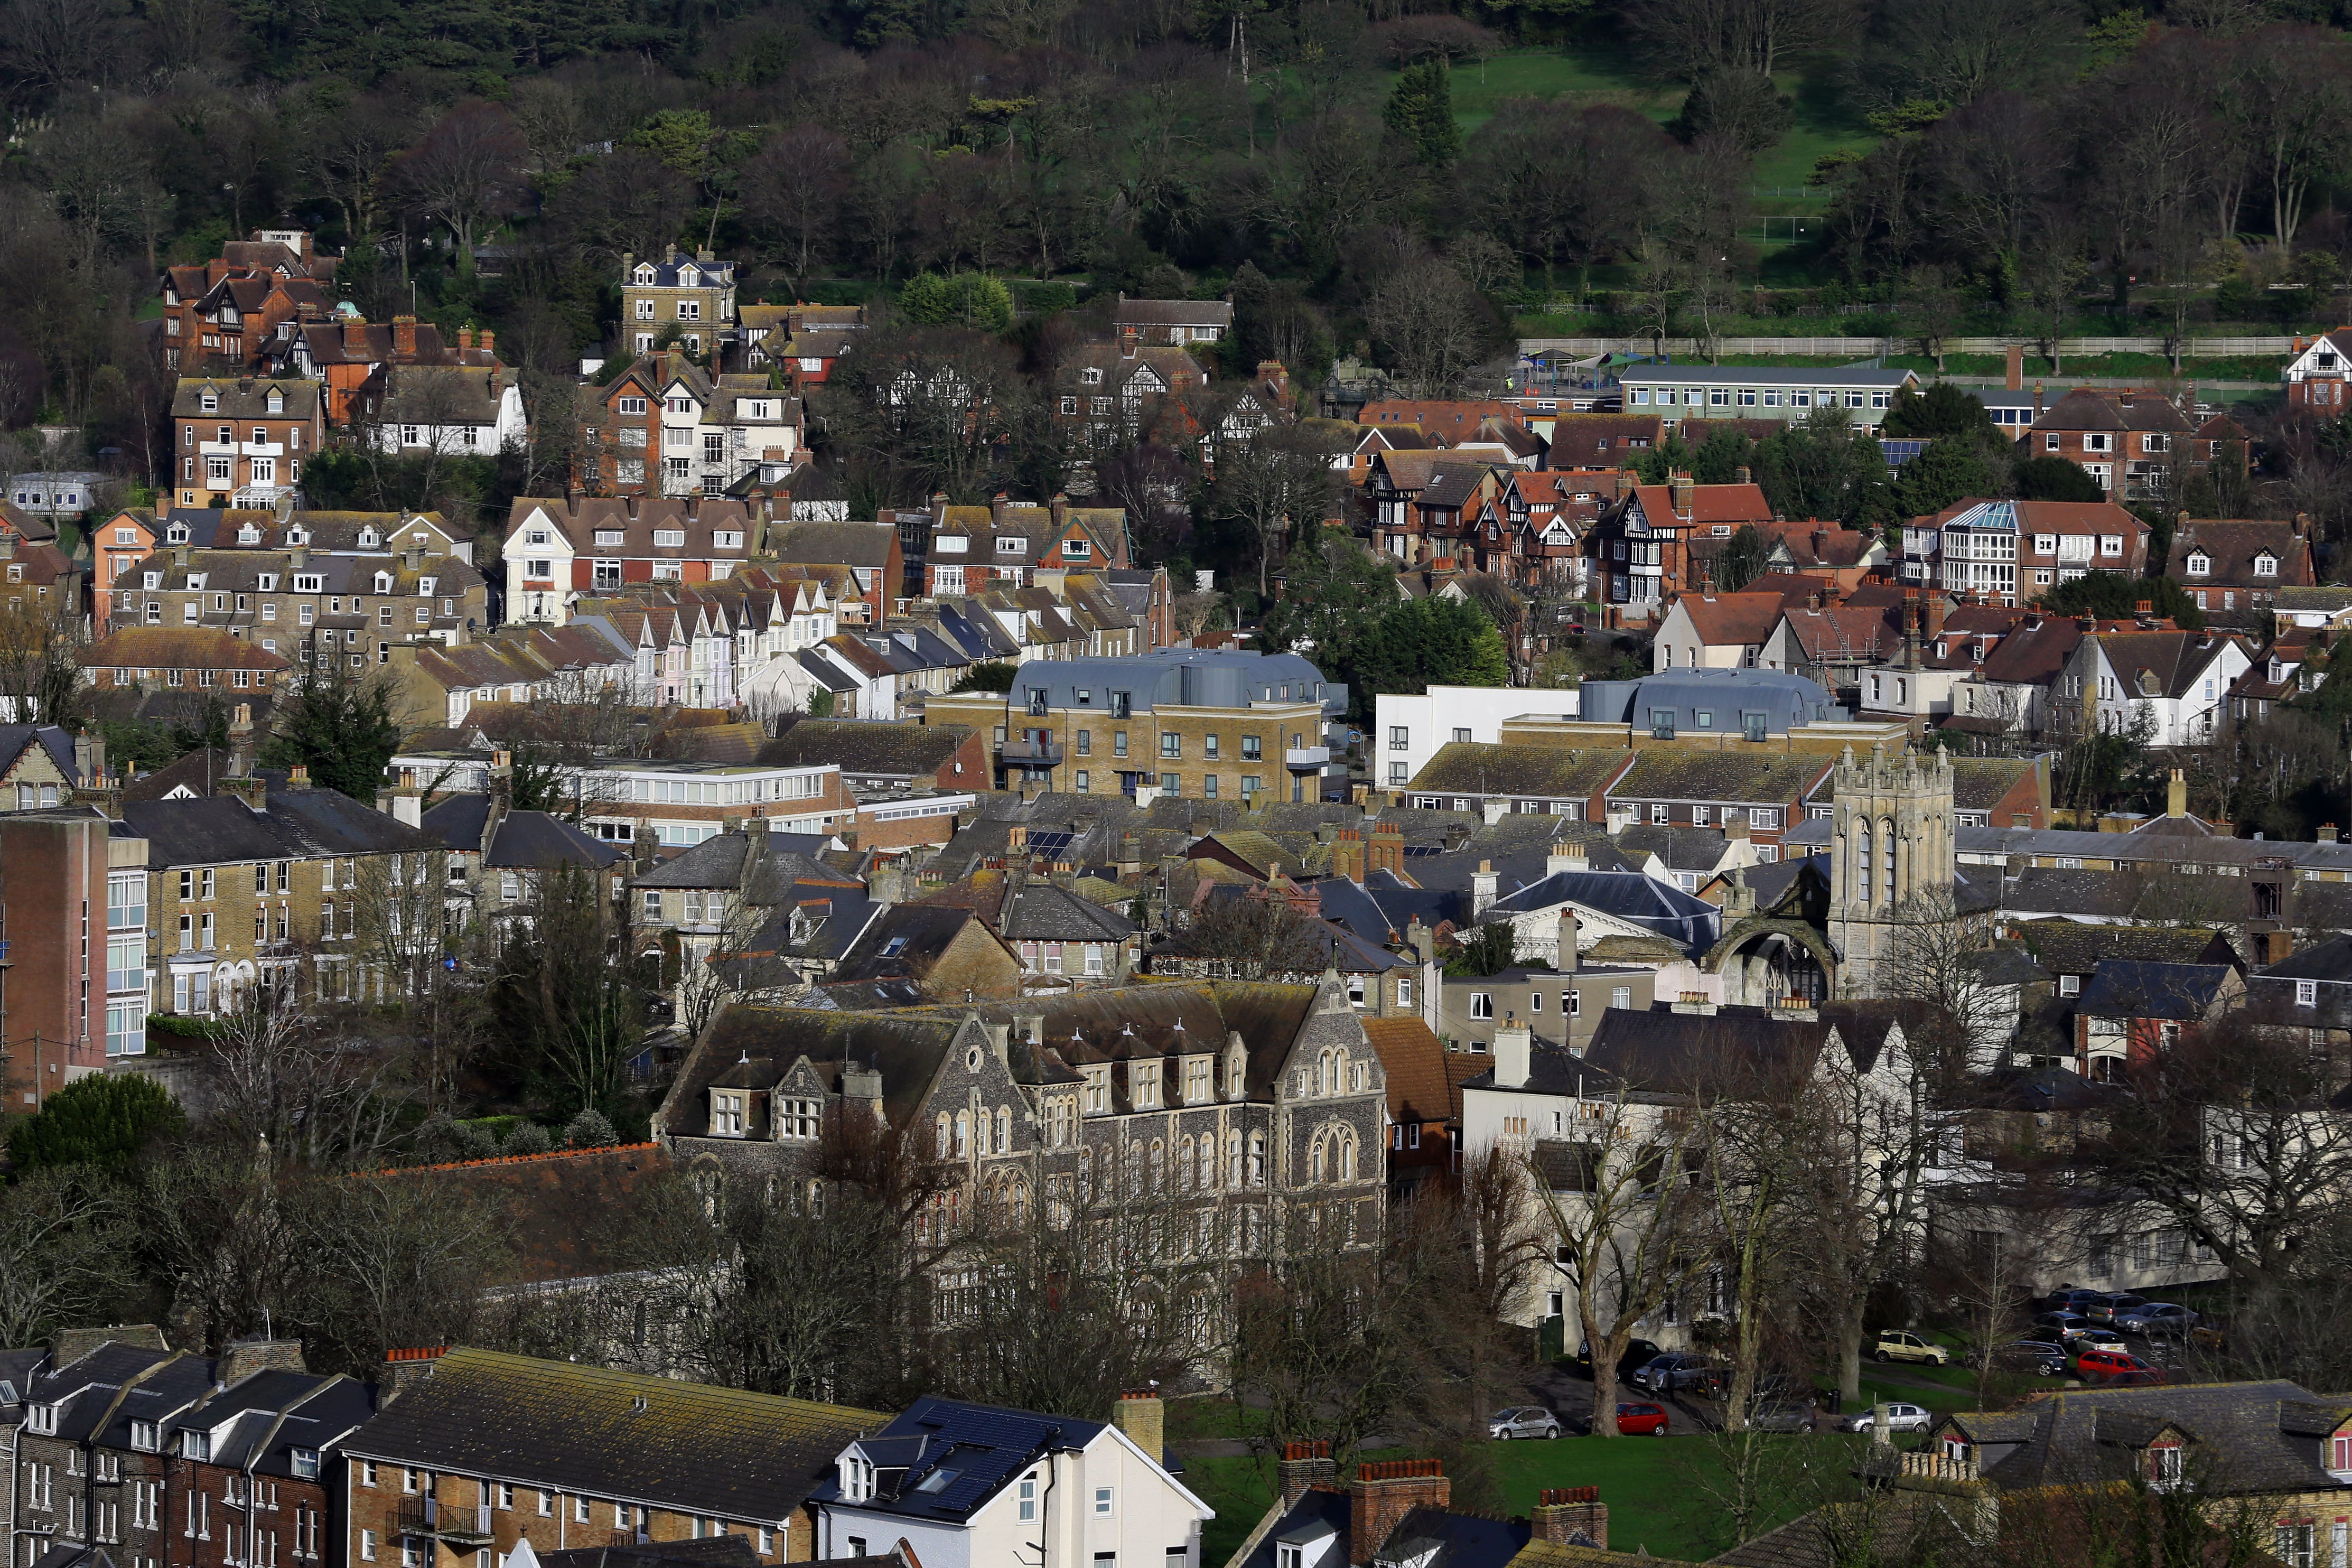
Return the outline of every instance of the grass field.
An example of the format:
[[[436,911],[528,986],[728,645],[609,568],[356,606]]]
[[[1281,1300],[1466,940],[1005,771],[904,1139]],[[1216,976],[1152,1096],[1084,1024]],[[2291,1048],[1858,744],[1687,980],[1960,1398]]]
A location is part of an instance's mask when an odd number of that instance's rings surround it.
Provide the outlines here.
[[[1544,1487],[1597,1485],[1610,1510],[1611,1546],[1616,1550],[1698,1560],[1733,1544],[1716,1536],[1720,1513],[1705,1493],[1706,1475],[1720,1471],[1712,1447],[1697,1438],[1582,1438],[1485,1446],[1477,1452],[1490,1466],[1504,1512],[1525,1516]],[[1202,1563],[1219,1568],[1261,1519],[1275,1496],[1273,1461],[1252,1458],[1187,1459],[1186,1483],[1219,1511],[1203,1534]],[[1860,1437],[1792,1436],[1786,1482],[1770,1522],[1779,1523],[1822,1501],[1848,1494],[1853,1485],[1846,1473]],[[1372,1458],[1412,1457],[1401,1450],[1364,1456]]]

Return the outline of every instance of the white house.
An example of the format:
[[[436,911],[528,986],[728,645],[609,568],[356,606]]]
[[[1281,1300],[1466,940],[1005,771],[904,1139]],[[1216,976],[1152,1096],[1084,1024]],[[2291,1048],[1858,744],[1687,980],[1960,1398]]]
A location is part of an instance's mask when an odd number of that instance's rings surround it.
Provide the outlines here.
[[[2214,736],[2232,684],[2252,666],[2242,639],[2215,632],[2156,630],[2086,635],[2070,658],[2060,679],[2062,700],[2077,704],[2091,693],[2102,731],[2127,734],[2143,722],[2148,727],[2144,744],[2161,747],[2206,744]]]
[[[1098,1422],[924,1397],[874,1435],[853,1441],[837,1458],[835,1475],[810,1496],[816,1518],[815,1556],[819,1562],[880,1554],[904,1541],[925,1568],[992,1568],[1041,1560],[1048,1563],[1201,1568],[1201,1531],[1215,1511],[1164,1469],[1160,1455],[1160,1400],[1150,1394],[1124,1396],[1112,1422]]]
[[[1455,742],[1498,743],[1503,722],[1532,713],[1574,715],[1577,694],[1568,691],[1549,692],[1509,688],[1470,688],[1432,685],[1423,695],[1378,694],[1374,739],[1375,784],[1381,787],[1401,787],[1418,775],[1443,745]]]
[[[372,425],[367,438],[381,450],[396,453],[429,452],[438,457],[494,456],[509,446],[520,447],[527,435],[527,421],[520,387],[495,368],[394,365],[386,367],[383,391],[366,399]]]

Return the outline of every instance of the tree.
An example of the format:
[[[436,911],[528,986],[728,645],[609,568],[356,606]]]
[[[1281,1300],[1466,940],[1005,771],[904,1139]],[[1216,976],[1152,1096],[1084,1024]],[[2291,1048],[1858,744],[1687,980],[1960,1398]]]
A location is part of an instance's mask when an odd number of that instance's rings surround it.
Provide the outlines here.
[[[2106,500],[2106,493],[2080,465],[2065,458],[2043,455],[2031,458],[2017,464],[2015,482],[2019,499],[2075,502],[2095,502]]]
[[[1757,480],[1778,516],[1831,518],[1853,527],[1874,528],[1892,515],[1893,499],[1887,481],[1884,453],[1874,437],[1855,428],[1846,409],[1822,406],[1758,444],[1753,457]]]
[[[1461,275],[1442,262],[1423,259],[1398,266],[1377,284],[1365,301],[1364,311],[1374,339],[1412,396],[1454,396],[1468,371],[1486,358],[1501,337],[1493,310]]]
[[[392,1347],[464,1342],[479,1316],[484,1284],[496,1277],[510,1255],[509,1226],[496,1207],[478,1191],[425,1169],[356,1174],[306,1184],[299,1193],[290,1224],[298,1248],[311,1261],[299,1280],[299,1310],[308,1340],[319,1347],[314,1363],[355,1370],[381,1365]]]
[[[1008,693],[1013,689],[1016,675],[1016,666],[1001,661],[984,661],[971,666],[950,690],[953,692],[985,691]]]
[[[846,148],[838,136],[816,124],[791,125],[772,137],[744,169],[741,184],[746,215],[760,232],[771,237],[795,279],[807,279],[824,251],[845,186],[843,173],[848,163]]]
[[[1964,498],[1990,496],[1997,489],[1983,439],[1972,434],[1940,437],[1906,461],[1897,472],[1893,490],[1900,516],[1909,518],[1932,516]]]
[[[1218,900],[1191,920],[1181,943],[1192,956],[1226,961],[1244,978],[1267,979],[1284,975],[1318,973],[1331,961],[1332,944],[1329,929],[1294,912],[1283,899],[1244,895]]]
[[[247,987],[202,1054],[206,1091],[206,1126],[235,1149],[268,1148],[298,1166],[316,1170],[378,1163],[398,1138],[410,1099],[397,1050],[365,1039],[300,999],[300,982],[290,974],[274,984]],[[441,888],[435,886],[432,931],[439,932]]]
[[[1687,142],[1711,138],[1728,143],[1751,157],[1778,143],[1794,120],[1794,100],[1779,94],[1769,76],[1735,68],[1717,68],[1705,70],[1695,80],[1673,128]]]
[[[484,223],[504,216],[519,191],[521,165],[529,150],[504,108],[478,100],[466,100],[452,107],[392,168],[392,179],[417,214],[448,230],[456,253],[457,270],[463,276],[473,273],[476,232]]]
[[[1995,437],[1998,431],[1979,397],[1953,383],[1940,381],[1931,384],[1924,393],[1913,393],[1908,386],[1898,388],[1880,430],[1887,437],[1933,440],[1944,437],[1972,434]]]
[[[2203,629],[2206,618],[2183,589],[2168,577],[2134,578],[2119,573],[2091,571],[2039,595],[2037,602],[2048,610],[2063,615],[2087,615],[2103,619],[2130,619],[2137,614],[2139,604],[2147,603],[2155,616],[2171,619],[2183,629]]]
[[[79,653],[85,645],[84,618],[78,606],[65,599],[23,598],[21,590],[0,607],[0,704],[15,721],[79,728],[83,695]]]
[[[112,1179],[90,1165],[68,1164],[31,1169],[0,1190],[0,1338],[16,1346],[44,1342],[58,1330],[99,1321],[129,1286],[140,1242],[129,1194]]]
[[[608,898],[601,871],[565,865],[538,873],[526,900],[527,917],[507,926],[492,1001],[501,1023],[525,1048],[525,1071],[567,1110],[594,1108],[617,1120],[625,1106],[627,1064],[643,1045],[644,1001],[629,959],[642,949],[630,931],[627,900],[617,892]]]
[[[1449,976],[1474,978],[1496,974],[1515,966],[1518,962],[1515,947],[1516,923],[1506,920],[1479,925],[1467,937],[1461,939],[1446,960],[1444,969]]]
[[[157,1142],[178,1135],[185,1127],[186,1116],[160,1080],[142,1073],[93,1074],[72,1081],[47,1094],[37,1113],[17,1122],[7,1138],[10,1159],[20,1171],[67,1165],[84,1165],[116,1175],[126,1174],[135,1159]]]
[[[1246,527],[1256,547],[1260,595],[1267,593],[1273,566],[1295,529],[1318,528],[1337,497],[1339,476],[1331,465],[1338,450],[1335,437],[1315,425],[1301,424],[1266,428],[1248,441],[1223,443],[1209,496],[1210,507],[1220,516]]]
[[[1383,110],[1383,123],[1414,149],[1421,161],[1435,170],[1450,165],[1459,155],[1462,139],[1454,117],[1450,97],[1450,68],[1444,60],[1437,59],[1406,67],[1401,73]]]
[[[1433,684],[1499,687],[1508,683],[1508,653],[1492,619],[1480,605],[1465,599],[1434,596],[1401,603],[1365,626],[1339,659],[1352,692],[1421,693]]]
[[[1664,1111],[1623,1092],[1587,1102],[1596,1114],[1580,1119],[1574,1142],[1528,1153],[1528,1179],[1547,1217],[1557,1265],[1574,1293],[1576,1315],[1594,1370],[1591,1430],[1596,1436],[1617,1436],[1618,1365],[1638,1327],[1673,1295],[1705,1271],[1711,1255],[1700,1239],[1710,1199],[1694,1175],[1703,1165],[1700,1120],[1679,1108]]]
[[[1011,325],[1013,311],[1011,295],[1002,279],[981,274],[958,271],[945,277],[925,270],[901,286],[899,307],[908,319],[926,325],[958,324],[968,328],[1001,332]]]
[[[1703,484],[1726,484],[1738,481],[1738,470],[1748,466],[1753,443],[1737,428],[1725,423],[1712,427],[1691,459],[1691,472],[1696,482]]]
[[[1715,587],[1718,593],[1736,593],[1750,585],[1767,571],[1771,546],[1764,535],[1753,523],[1743,523],[1714,558]]]
[[[400,730],[392,719],[390,687],[370,675],[354,673],[321,645],[314,660],[303,667],[278,701],[275,731],[258,753],[261,764],[273,768],[306,767],[314,784],[336,790],[371,806],[389,760],[400,745]]]
[[[1266,608],[1259,646],[1273,649],[1309,653],[1326,671],[1343,668],[1352,647],[1365,630],[1401,601],[1395,565],[1366,552],[1344,528],[1317,528],[1312,541],[1293,552],[1285,565],[1284,595]]]

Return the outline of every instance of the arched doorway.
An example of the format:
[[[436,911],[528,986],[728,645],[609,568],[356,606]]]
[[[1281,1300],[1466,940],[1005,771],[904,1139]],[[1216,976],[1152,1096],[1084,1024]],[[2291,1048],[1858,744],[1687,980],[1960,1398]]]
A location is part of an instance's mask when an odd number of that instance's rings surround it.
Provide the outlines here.
[[[1819,934],[1798,921],[1743,921],[1715,946],[1702,964],[1705,970],[1723,976],[1722,1000],[1726,1005],[1768,1006],[1792,997],[1814,1005],[1834,994],[1833,955]]]

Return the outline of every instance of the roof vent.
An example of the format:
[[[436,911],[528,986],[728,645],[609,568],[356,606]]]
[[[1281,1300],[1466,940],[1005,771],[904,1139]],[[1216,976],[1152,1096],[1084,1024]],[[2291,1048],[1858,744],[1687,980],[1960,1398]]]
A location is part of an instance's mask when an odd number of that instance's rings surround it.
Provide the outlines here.
[[[632,1403],[632,1414],[646,1414],[649,1409],[649,1405],[647,1397],[642,1394],[634,1397]]]

